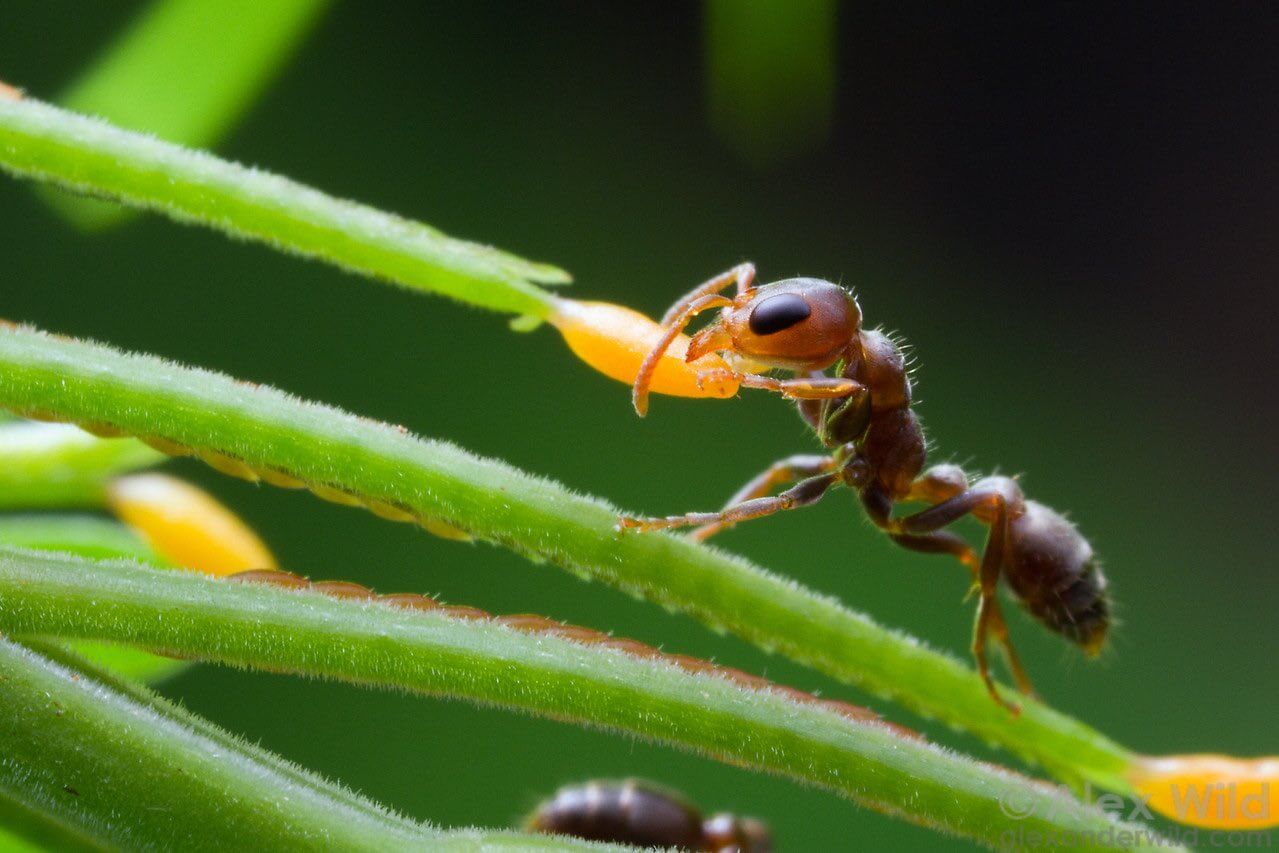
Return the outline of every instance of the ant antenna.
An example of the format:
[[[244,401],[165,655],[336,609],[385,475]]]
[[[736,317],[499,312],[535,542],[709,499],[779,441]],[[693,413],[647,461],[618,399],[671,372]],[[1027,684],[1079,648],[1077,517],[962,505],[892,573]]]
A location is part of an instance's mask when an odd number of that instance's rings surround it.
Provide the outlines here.
[[[661,359],[673,343],[684,330],[695,315],[710,308],[731,306],[733,302],[730,298],[714,294],[707,294],[692,301],[667,325],[661,337],[642,363],[633,384],[632,395],[633,406],[640,417],[644,417],[648,409],[649,390],[653,376]]]

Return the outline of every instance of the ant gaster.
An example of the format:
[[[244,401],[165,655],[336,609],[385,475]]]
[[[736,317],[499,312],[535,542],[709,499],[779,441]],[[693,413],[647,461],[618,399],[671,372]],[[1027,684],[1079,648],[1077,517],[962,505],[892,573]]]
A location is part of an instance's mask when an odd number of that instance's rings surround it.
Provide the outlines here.
[[[632,398],[638,414],[645,415],[651,375],[668,347],[700,312],[720,308],[719,318],[693,336],[687,349],[688,362],[715,351],[730,361],[731,369],[706,372],[702,379],[732,378],[743,386],[770,390],[797,401],[799,412],[831,454],[795,456],[778,461],[739,490],[722,511],[647,519],[621,518],[617,527],[644,531],[693,526],[692,537],[700,541],[739,522],[815,503],[832,487],[843,483],[856,491],[870,520],[896,543],[915,552],[951,554],[971,570],[978,602],[972,649],[980,673],[994,699],[1016,713],[1018,706],[1000,697],[988,667],[986,648],[992,635],[1004,648],[1018,688],[1030,695],[1032,688],[1009,636],[996,591],[1002,576],[1028,613],[1093,657],[1103,648],[1110,621],[1106,581],[1087,541],[1063,515],[1024,496],[1016,480],[996,475],[971,481],[960,467],[948,463],[925,469],[927,447],[922,428],[912,408],[910,377],[900,347],[882,331],[862,329],[862,312],[851,292],[821,279],[794,278],[754,287],[754,265],[743,264],[700,285],[675,303],[663,318],[664,334],[638,371]],[[990,528],[985,547],[980,557],[963,538],[943,528],[969,514]],[[895,518],[895,504],[922,501],[930,507]],[[793,378],[778,378],[762,373],[775,368],[794,372]],[[769,497],[774,487],[798,481],[793,487]],[[720,293],[735,283],[735,298]]]

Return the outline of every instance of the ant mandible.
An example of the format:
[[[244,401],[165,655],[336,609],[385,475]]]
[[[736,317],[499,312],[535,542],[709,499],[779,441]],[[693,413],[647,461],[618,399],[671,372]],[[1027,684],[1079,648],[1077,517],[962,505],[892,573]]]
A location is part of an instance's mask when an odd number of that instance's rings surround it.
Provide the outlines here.
[[[1031,685],[1012,643],[996,592],[1001,576],[1030,615],[1092,656],[1101,652],[1110,623],[1106,581],[1086,539],[1060,513],[1025,497],[1015,479],[994,475],[971,482],[962,469],[950,463],[925,469],[927,443],[912,404],[910,380],[901,348],[882,331],[862,329],[862,313],[854,296],[842,287],[821,279],[793,278],[755,287],[755,267],[747,262],[700,285],[676,302],[662,319],[663,334],[638,371],[633,388],[633,404],[641,417],[646,413],[649,387],[656,365],[696,314],[719,307],[721,315],[689,341],[686,359],[689,363],[709,353],[720,353],[731,367],[702,373],[701,381],[729,380],[796,400],[799,412],[831,454],[797,455],[778,461],[739,490],[722,511],[646,519],[620,518],[617,529],[646,531],[691,526],[693,539],[702,540],[739,522],[815,503],[830,489],[842,483],[856,491],[870,520],[901,547],[920,552],[950,554],[971,570],[978,601],[972,649],[980,674],[993,698],[1016,714],[1019,706],[1000,697],[988,667],[986,648],[991,635],[1003,646],[1019,690],[1033,696]],[[981,557],[963,538],[943,528],[969,514],[990,528]],[[894,518],[895,504],[922,501],[930,507]],[[796,376],[782,379],[762,374],[771,368],[792,371]],[[793,487],[769,497],[773,488],[798,481]],[[735,283],[737,293],[732,299],[720,293]]]

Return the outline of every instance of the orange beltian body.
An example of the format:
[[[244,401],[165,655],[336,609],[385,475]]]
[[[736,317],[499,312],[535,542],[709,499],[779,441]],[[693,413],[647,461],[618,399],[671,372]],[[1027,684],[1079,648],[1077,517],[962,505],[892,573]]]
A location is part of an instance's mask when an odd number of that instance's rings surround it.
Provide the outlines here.
[[[1279,757],[1244,759],[1210,753],[1161,757],[1143,757],[1128,770],[1128,778],[1153,810],[1182,824],[1217,830],[1260,830],[1279,827]]]
[[[555,311],[546,319],[559,331],[570,348],[580,359],[599,372],[626,384],[634,382],[642,362],[662,336],[663,327],[643,314],[623,306],[602,302],[586,302],[560,298],[555,301]],[[705,398],[726,398],[737,394],[738,382],[726,379],[718,379],[699,384],[698,375],[707,371],[728,369],[727,363],[719,355],[709,354],[691,363],[685,361],[689,340],[688,336],[680,334],[658,365],[651,387],[652,392],[674,396]]]
[[[201,489],[164,474],[149,473],[118,478],[109,484],[107,492],[108,506],[120,520],[140,533],[159,554],[181,567],[217,576],[221,576],[253,569],[274,569],[278,566],[271,553],[255,533],[231,511]]]

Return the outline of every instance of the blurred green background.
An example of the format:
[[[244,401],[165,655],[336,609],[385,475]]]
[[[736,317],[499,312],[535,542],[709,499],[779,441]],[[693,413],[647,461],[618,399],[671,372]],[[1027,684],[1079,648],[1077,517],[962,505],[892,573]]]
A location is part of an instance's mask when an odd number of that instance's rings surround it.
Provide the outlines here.
[[[857,289],[868,322],[902,332],[915,347],[918,395],[937,459],[1024,475],[1029,494],[1070,513],[1105,559],[1121,622],[1109,653],[1093,664],[1018,614],[1013,633],[1044,698],[1137,750],[1276,753],[1278,576],[1274,553],[1276,373],[1273,323],[1279,312],[1278,16],[1271,7],[1204,4],[1088,9],[842,4],[835,28],[777,46],[707,48],[711,4],[469,3],[336,5],[218,152],[573,271],[575,294],[658,312],[691,284],[746,258],[769,280],[799,273],[837,279]],[[552,332],[514,336],[499,317],[362,281],[323,267],[150,217],[93,237],[69,228],[23,184],[0,181],[0,316],[216,369],[407,426],[650,514],[715,508],[746,478],[776,458],[815,446],[792,410],[767,394],[720,402],[657,399],[647,421],[634,417],[626,389],[577,364]],[[822,794],[644,743],[488,709],[202,666],[163,686],[163,692],[230,729],[411,815],[447,825],[507,825],[560,784],[589,777],[647,776],[681,788],[709,810],[730,809],[769,819],[782,849],[944,849],[953,843]],[[242,511],[292,571],[371,584],[381,591],[419,590],[498,612],[538,612],[724,661],[808,689],[859,700],[856,692],[691,622],[488,546],[462,546],[286,491],[251,487],[184,460],[171,466]],[[868,527],[850,495],[836,492],[815,508],[745,526],[722,537],[723,545],[963,657],[972,619],[964,573],[948,562],[898,551]],[[136,14],[140,4],[63,2],[11,4],[0,32],[0,78],[54,99]],[[870,704],[967,753],[1008,758],[873,699]],[[795,79],[781,98],[758,81]]]

